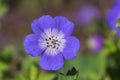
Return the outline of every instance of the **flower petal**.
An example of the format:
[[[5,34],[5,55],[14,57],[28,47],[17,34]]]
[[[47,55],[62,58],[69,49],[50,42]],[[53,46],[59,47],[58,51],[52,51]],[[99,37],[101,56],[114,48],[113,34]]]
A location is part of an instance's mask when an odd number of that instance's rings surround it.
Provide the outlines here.
[[[112,5],[112,9],[117,8],[118,8],[119,11],[120,5],[120,0],[115,0],[113,4]]]
[[[40,60],[40,66],[45,70],[58,70],[59,69],[64,65],[62,53],[61,55],[60,53],[54,56],[50,56],[45,53],[44,53]]]
[[[108,11],[106,16],[107,22],[110,28],[112,29],[116,29],[117,28],[116,25],[117,20],[120,16],[119,14],[120,12],[117,8],[113,8],[115,9],[112,9]]]
[[[38,42],[39,36],[38,36],[34,34],[31,34],[27,36],[24,41],[24,47],[27,54],[34,57],[39,56],[43,51],[40,47]]]
[[[117,30],[117,34],[120,38],[120,29]]]
[[[62,53],[65,59],[70,60],[74,58],[77,54],[80,47],[80,43],[78,39],[75,37],[74,37],[70,36],[72,37],[67,37],[66,40],[66,46]]]
[[[41,17],[40,18],[33,21],[32,24],[32,29],[34,33],[40,34],[42,30],[43,32],[45,29],[55,27],[54,24],[54,22],[51,16],[47,15]]]
[[[71,35],[74,29],[74,24],[64,17],[62,16],[58,16],[54,18],[55,24],[55,25],[58,29],[59,30],[63,32],[64,34],[68,36],[69,35]]]

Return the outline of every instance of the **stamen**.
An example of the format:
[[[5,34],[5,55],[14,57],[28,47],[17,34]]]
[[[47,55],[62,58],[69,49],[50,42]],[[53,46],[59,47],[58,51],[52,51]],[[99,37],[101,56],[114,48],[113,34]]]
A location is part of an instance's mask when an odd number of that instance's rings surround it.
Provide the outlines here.
[[[64,34],[62,32],[58,32],[58,30],[56,29],[47,29],[49,30],[45,30],[45,31],[42,35],[41,34],[42,38],[40,38],[39,42],[39,46],[43,49],[47,49],[45,50],[46,52],[45,53],[49,55],[56,55],[60,52],[62,52],[65,46],[66,40],[64,38]]]

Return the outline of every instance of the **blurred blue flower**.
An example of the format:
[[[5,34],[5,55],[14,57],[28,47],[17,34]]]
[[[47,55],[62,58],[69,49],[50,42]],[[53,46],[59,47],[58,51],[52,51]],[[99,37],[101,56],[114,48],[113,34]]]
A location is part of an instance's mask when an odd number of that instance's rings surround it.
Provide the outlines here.
[[[88,40],[88,45],[91,50],[95,52],[97,52],[101,50],[103,46],[103,40],[101,36],[99,35],[92,35]]]
[[[75,37],[71,36],[72,33],[74,29],[74,24],[64,17],[62,16],[58,16],[53,19],[51,16],[47,15],[46,15],[37,19],[32,22],[32,29],[34,33],[32,34],[30,34],[25,38],[24,43],[25,50],[27,54],[34,57],[39,56],[41,56],[40,63],[40,65],[43,69],[48,70],[57,70],[61,68],[64,64],[64,59],[70,60],[74,58],[76,56],[80,46],[80,44],[79,40]]]
[[[87,5],[82,7],[76,12],[76,20],[79,25],[87,25],[94,21],[94,20],[99,19],[100,19],[101,15],[101,14],[98,8],[94,6]]]
[[[113,4],[111,9],[107,12],[106,18],[108,25],[111,29],[115,30],[118,36],[120,36],[120,0],[116,0]]]

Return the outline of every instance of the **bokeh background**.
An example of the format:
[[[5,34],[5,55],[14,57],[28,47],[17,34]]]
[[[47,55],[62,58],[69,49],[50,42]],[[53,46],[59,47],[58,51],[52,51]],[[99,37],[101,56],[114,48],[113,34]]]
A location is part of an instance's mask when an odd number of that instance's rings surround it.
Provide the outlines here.
[[[113,2],[113,0],[0,0],[0,80],[120,80],[120,39],[115,33],[113,30],[110,30],[106,22],[106,14],[109,9],[110,9]],[[54,17],[57,16],[64,16],[66,17],[75,24],[75,30],[73,34],[74,36],[78,37],[81,43],[81,46],[78,55],[74,60],[65,62],[65,65],[61,70],[57,71],[45,71],[40,68],[38,62],[39,64],[39,57],[34,58],[25,54],[24,50],[23,43],[25,36],[32,32],[31,28],[31,24],[34,19],[38,18],[43,15],[50,15]],[[95,36],[97,36],[97,40],[96,38]],[[80,78],[76,78],[76,76],[78,77]]]

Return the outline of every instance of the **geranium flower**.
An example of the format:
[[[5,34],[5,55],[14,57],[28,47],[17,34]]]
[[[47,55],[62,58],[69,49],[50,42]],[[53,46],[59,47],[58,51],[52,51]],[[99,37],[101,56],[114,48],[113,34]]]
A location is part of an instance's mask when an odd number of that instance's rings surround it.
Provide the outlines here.
[[[27,54],[34,57],[39,56],[41,56],[40,61],[40,67],[41,65],[42,69],[49,70],[57,70],[61,68],[64,64],[64,59],[70,60],[74,58],[76,56],[80,46],[80,42],[79,41],[76,37],[72,36],[71,35],[74,29],[74,24],[64,17],[62,16],[57,16],[54,18],[48,15],[46,15],[37,19],[32,22],[32,29],[34,33],[32,34],[30,34],[25,38],[24,43],[25,50]]]
[[[120,36],[120,1],[118,0],[117,0],[113,3],[112,7],[107,13],[106,19],[107,19],[108,26],[112,29],[116,31],[118,36]]]

